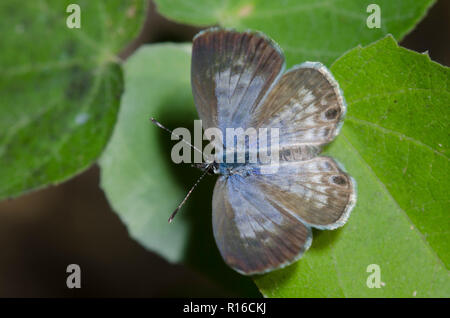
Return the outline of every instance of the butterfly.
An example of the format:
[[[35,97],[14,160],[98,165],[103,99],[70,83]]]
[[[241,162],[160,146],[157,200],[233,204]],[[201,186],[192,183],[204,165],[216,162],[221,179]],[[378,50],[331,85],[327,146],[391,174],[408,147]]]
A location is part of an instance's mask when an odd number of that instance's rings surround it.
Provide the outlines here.
[[[298,260],[312,244],[312,228],[330,230],[344,226],[356,201],[356,183],[333,158],[319,155],[323,146],[331,142],[339,133],[346,110],[345,100],[336,80],[323,64],[315,62],[307,62],[293,67],[285,72],[285,58],[278,45],[262,33],[250,31],[242,32],[219,28],[211,28],[198,33],[193,40],[191,67],[191,85],[197,112],[205,128],[216,127],[225,132],[225,128],[250,127],[278,128],[279,134],[279,160],[273,173],[263,173],[253,165],[244,163],[231,165],[217,160],[211,164],[204,164],[200,168],[220,174],[213,190],[212,209],[212,221],[214,237],[222,258],[231,268],[244,275],[260,274],[281,268]]]

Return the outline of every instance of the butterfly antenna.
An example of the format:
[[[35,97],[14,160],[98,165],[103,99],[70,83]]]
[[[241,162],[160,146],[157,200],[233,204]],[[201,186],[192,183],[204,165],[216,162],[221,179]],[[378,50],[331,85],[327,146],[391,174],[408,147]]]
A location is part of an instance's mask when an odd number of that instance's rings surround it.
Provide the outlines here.
[[[196,182],[191,188],[185,197],[175,210],[173,212],[169,218],[168,221],[170,223],[172,222],[177,213],[187,200],[193,191],[197,186],[203,178],[209,171],[212,167],[214,165],[210,164],[206,167],[206,168],[202,175],[200,176]]]
[[[177,135],[173,133],[174,132],[160,123],[155,119],[153,117],[149,119],[157,126],[168,132],[172,135],[180,139],[180,136]],[[182,141],[187,144],[195,150],[203,154],[203,152],[199,149],[187,141],[182,138],[181,139]]]

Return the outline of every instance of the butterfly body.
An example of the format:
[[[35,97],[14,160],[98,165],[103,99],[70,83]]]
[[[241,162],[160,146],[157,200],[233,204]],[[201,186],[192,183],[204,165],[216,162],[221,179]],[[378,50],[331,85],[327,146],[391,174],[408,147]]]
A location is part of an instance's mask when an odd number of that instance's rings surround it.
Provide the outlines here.
[[[239,32],[217,28],[213,28],[201,32],[194,38],[191,73],[192,89],[197,110],[205,128],[219,128],[225,136],[226,129],[231,128],[276,130],[278,138],[261,148],[259,139],[255,142],[246,142],[243,160],[237,162],[238,151],[229,151],[234,145],[218,140],[223,147],[217,154],[212,166],[213,172],[220,175],[216,183],[213,194],[212,212],[213,232],[218,248],[226,263],[240,273],[247,275],[258,274],[281,268],[299,259],[312,243],[312,228],[323,229],[334,229],[345,224],[356,201],[356,183],[333,158],[319,155],[323,146],[332,141],[339,132],[346,109],[345,101],[337,83],[325,66],[319,63],[307,62],[294,67],[284,73],[285,60],[280,48],[263,34],[254,32]],[[269,147],[271,156],[269,161],[261,159]]]

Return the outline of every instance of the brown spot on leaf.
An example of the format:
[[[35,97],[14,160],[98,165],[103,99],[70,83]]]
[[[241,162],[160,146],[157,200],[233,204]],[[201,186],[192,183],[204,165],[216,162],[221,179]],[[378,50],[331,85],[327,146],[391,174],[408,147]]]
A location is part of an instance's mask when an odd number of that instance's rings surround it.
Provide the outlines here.
[[[245,5],[241,8],[239,10],[237,15],[242,18],[242,17],[246,17],[250,15],[254,8],[254,5],[252,4],[249,4]]]
[[[131,18],[135,17],[136,13],[136,6],[133,5],[131,6],[127,9],[126,14],[127,18]]]

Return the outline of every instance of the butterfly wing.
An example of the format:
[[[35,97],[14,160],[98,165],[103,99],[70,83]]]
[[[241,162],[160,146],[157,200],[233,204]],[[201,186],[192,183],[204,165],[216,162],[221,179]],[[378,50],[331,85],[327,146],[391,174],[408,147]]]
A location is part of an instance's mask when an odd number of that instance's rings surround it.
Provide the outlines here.
[[[309,248],[312,238],[311,229],[285,210],[280,209],[264,199],[264,194],[260,192],[250,179],[243,178],[238,175],[229,177],[221,176],[217,181],[213,196],[213,231],[217,246],[223,258],[228,265],[240,273],[246,275],[258,274],[282,267],[298,259]]]
[[[333,229],[343,225],[346,221],[355,202],[355,181],[340,168],[333,159],[326,157],[317,157],[309,160],[280,163],[276,174],[252,174],[247,176],[233,175],[229,177],[220,177],[216,184],[213,197],[213,230],[217,245],[225,261],[238,272],[245,274],[263,273],[289,264],[297,260],[310,245],[312,237],[310,228]]]
[[[345,113],[345,102],[337,83],[326,67],[319,63],[305,63],[290,70],[281,76],[284,66],[284,58],[280,49],[262,34],[246,32],[242,33],[220,29],[208,29],[194,38],[191,69],[191,81],[196,108],[205,128],[218,127],[224,132],[226,128],[279,128],[279,139],[282,150],[280,154],[281,163],[275,173],[252,173],[219,177],[214,190],[213,203],[213,226],[215,239],[222,256],[231,267],[243,274],[263,273],[284,266],[298,259],[311,243],[311,228],[332,229],[344,224],[355,202],[355,182],[329,157],[316,157],[322,145],[329,143],[339,132],[341,120]]]
[[[309,160],[286,162],[281,162],[278,166],[278,172],[271,174],[259,174],[251,178],[254,185],[265,195],[265,199],[276,204],[298,218],[307,225],[320,229],[335,229],[345,224],[356,201],[356,183],[331,157],[320,156]]]
[[[332,141],[339,131],[341,121],[344,116],[346,109],[344,98],[337,82],[325,66],[319,63],[306,62],[285,72],[270,91],[265,99],[253,110],[251,127],[279,128],[279,138],[281,147],[321,146]]]
[[[260,33],[245,32],[241,33],[235,31],[213,28],[199,33],[193,40],[191,71],[191,82],[194,99],[200,119],[202,119],[204,128],[218,127],[224,132],[226,128],[246,127],[250,119],[251,114],[250,110],[255,108],[284,69],[284,57],[277,45]]]

